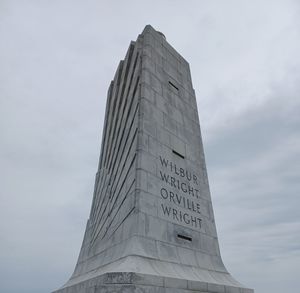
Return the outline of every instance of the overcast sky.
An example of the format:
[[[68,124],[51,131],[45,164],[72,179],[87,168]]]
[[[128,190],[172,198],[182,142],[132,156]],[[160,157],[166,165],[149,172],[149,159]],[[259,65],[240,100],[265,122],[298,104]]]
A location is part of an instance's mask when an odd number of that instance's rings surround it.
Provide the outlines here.
[[[70,276],[76,263],[90,209],[101,140],[107,89],[120,59],[124,58],[130,39],[134,41],[147,23],[165,34],[170,44],[187,59],[191,66],[193,83],[196,93],[216,221],[223,260],[227,268],[236,279],[260,293],[296,292],[299,287],[300,255],[300,96],[300,2],[285,0],[186,1],[180,0],[140,1],[69,1],[65,0],[31,1],[0,0],[0,293],[34,293],[49,292],[61,286]]]

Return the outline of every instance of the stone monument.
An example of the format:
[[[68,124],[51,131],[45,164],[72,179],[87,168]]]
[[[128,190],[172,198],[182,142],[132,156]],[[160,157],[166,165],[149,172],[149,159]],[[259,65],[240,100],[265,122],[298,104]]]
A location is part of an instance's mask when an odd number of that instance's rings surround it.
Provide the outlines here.
[[[169,45],[163,34],[147,25],[135,43],[131,42],[124,60],[120,62],[108,92],[102,143],[98,169],[96,175],[92,206],[78,260],[74,272],[69,281],[56,293],[102,293],[106,292],[183,293],[201,292],[244,293],[253,293],[253,289],[247,289],[233,278],[226,269],[221,259],[207,175],[195,95],[192,85],[190,70],[188,62]]]

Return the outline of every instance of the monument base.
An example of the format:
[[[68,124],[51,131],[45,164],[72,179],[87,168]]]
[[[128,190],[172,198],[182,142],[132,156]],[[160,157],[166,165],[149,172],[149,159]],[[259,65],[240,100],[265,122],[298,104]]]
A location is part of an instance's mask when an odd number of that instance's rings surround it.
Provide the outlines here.
[[[255,292],[251,289],[211,283],[196,281],[192,281],[180,279],[135,273],[125,272],[116,272],[112,273],[108,273],[70,286],[64,287],[52,293],[126,293],[172,293],[174,292],[179,293],[251,293]]]

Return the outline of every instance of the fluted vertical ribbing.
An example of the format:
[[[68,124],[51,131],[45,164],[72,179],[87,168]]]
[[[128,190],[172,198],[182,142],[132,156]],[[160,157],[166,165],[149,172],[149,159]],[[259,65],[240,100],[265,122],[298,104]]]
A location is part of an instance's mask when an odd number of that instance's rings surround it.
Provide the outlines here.
[[[118,87],[114,90],[109,98],[113,101],[108,104],[108,120],[112,122],[104,127],[104,131],[108,133],[108,138],[104,137],[105,142],[100,157],[99,172],[105,174],[99,182],[94,195],[95,199],[92,208],[91,220],[92,230],[92,245],[97,238],[102,238],[113,233],[118,226],[124,219],[117,219],[116,217],[123,204],[128,196],[133,196],[134,184],[135,178],[128,180],[128,174],[133,168],[135,159],[136,143],[137,123],[135,123],[138,104],[136,93],[139,77],[139,72],[138,59],[139,55],[137,47],[132,41],[122,67],[119,68],[116,75]],[[128,214],[133,209],[133,205],[128,209]],[[123,175],[124,177],[120,185],[120,180]],[[129,149],[125,149],[129,144]],[[128,216],[125,213],[124,217]]]

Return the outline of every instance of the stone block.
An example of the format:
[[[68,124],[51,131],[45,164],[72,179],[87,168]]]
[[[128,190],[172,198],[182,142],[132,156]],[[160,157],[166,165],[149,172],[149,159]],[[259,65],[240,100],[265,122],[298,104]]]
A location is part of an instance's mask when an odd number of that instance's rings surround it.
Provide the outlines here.
[[[137,171],[137,175],[136,188],[142,190],[147,191],[148,186],[147,185],[147,171],[142,169],[138,169]]]
[[[151,45],[144,45],[142,49],[142,57],[146,56],[152,59],[152,49]]]
[[[166,243],[159,241],[157,243],[158,255],[159,259],[167,261],[178,262],[179,262],[179,257],[177,251],[177,247],[175,247]]]
[[[193,250],[181,247],[178,247],[178,252],[180,259],[181,264],[195,266],[196,268],[198,264],[195,255],[195,251]]]
[[[152,216],[157,217],[157,197],[154,195],[141,191],[138,193],[139,203],[139,210],[147,214]]]
[[[154,217],[147,215],[145,215],[145,236],[155,239],[164,239],[167,229],[167,223],[159,218]]]
[[[164,281],[164,286],[167,288],[186,289],[188,288],[187,284],[187,280],[171,278],[166,277]]]
[[[138,161],[138,168],[140,168],[155,175],[157,174],[156,167],[156,157],[152,156],[150,153],[142,151],[139,152]]]
[[[177,124],[175,120],[174,120],[164,113],[163,114],[164,128],[173,134],[177,135],[178,131],[177,128]]]
[[[210,269],[208,270],[213,270],[214,268],[212,258],[212,256],[206,253],[205,253],[198,251],[195,253],[197,264],[198,262],[198,266],[205,269],[206,268]]]
[[[154,105],[155,105],[155,91],[152,89],[151,89],[150,85],[146,84],[147,83],[142,83],[141,86],[141,98],[147,99],[150,102]]]
[[[144,55],[142,61],[143,59],[142,64],[142,69],[144,69],[148,70],[153,74],[155,74],[156,70],[155,67],[156,67],[154,62],[151,57],[147,56],[149,55]]]
[[[225,293],[225,287],[224,285],[220,285],[216,284],[208,283],[208,292],[217,293]]]
[[[170,147],[171,147],[171,133],[165,129],[163,128],[157,128],[157,132],[156,130],[157,135],[156,137],[158,142],[165,145],[165,146]],[[162,146],[157,145],[158,150],[157,152],[158,154],[159,148]]]
[[[208,284],[204,282],[196,281],[188,281],[188,289],[190,289],[194,291],[196,291],[207,292],[208,290]]]
[[[149,173],[148,172],[147,183],[147,191],[152,194],[158,196],[159,196],[160,192],[160,180],[156,175]]]
[[[169,62],[165,59],[163,59],[163,70],[173,79],[177,82],[177,83],[182,85],[183,81],[181,72],[179,71],[178,70],[176,66],[173,66],[173,64]]]
[[[156,124],[152,123],[152,121],[143,120],[141,123],[141,129],[148,134],[153,137],[156,137],[156,130],[157,128]]]
[[[186,155],[186,144],[180,139],[176,136],[175,135],[171,135],[170,138],[171,142],[171,146],[173,150],[174,150],[185,157]]]
[[[157,157],[158,155],[158,148],[157,146],[159,143],[156,138],[154,138],[151,136],[149,136],[148,139],[148,151],[153,157]]]

